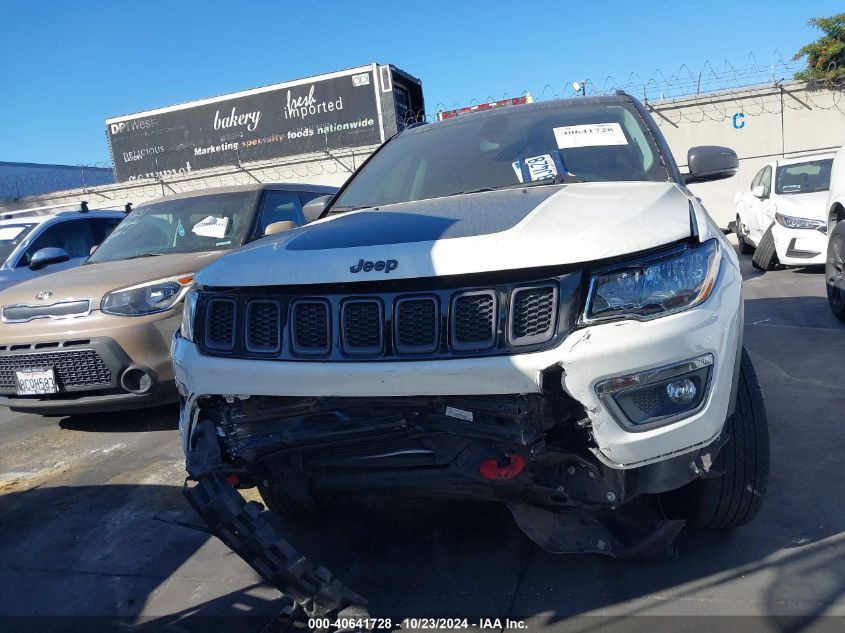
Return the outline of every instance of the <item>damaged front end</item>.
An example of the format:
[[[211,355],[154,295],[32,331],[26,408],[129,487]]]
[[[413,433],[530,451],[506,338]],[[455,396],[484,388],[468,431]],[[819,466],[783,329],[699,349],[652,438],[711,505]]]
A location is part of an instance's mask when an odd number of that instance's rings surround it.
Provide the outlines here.
[[[303,511],[318,508],[324,500],[341,493],[390,494],[436,498],[491,500],[507,503],[522,530],[541,547],[556,553],[588,552],[628,558],[673,557],[675,539],[685,521],[664,515],[658,494],[679,488],[707,471],[702,465],[712,463],[720,444],[630,471],[610,468],[596,457],[596,450],[585,409],[562,390],[560,369],[545,370],[542,393],[485,396],[341,397],[207,397],[196,400],[196,423],[188,453],[189,476],[200,481],[212,474],[238,488],[257,487],[272,509]],[[287,594],[286,589],[256,567]]]

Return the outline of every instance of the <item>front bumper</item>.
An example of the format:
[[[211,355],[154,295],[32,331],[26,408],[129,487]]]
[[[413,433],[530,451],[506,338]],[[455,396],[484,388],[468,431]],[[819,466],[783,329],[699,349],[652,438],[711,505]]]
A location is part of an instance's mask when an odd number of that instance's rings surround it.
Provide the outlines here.
[[[781,264],[793,266],[825,265],[828,236],[820,231],[812,229],[791,229],[776,223],[772,227],[772,233],[778,258]]]
[[[741,278],[735,262],[725,258],[716,287],[707,301],[694,309],[650,321],[617,321],[576,330],[554,349],[536,353],[488,358],[355,363],[246,360],[203,356],[192,343],[176,335],[172,348],[176,379],[185,400],[179,422],[184,450],[197,419],[199,399],[208,396],[267,396],[377,398],[412,396],[471,396],[542,393],[544,371],[559,367],[563,391],[585,408],[600,461],[614,469],[638,467],[698,450],[718,439],[728,413],[741,341]],[[710,387],[703,405],[694,414],[661,427],[633,432],[618,421],[596,395],[596,384],[606,379],[676,363],[708,353],[714,356]]]
[[[0,341],[0,405],[17,411],[56,415],[122,410],[174,402],[177,398],[169,354],[169,342],[180,320],[180,315],[162,314],[136,318],[111,316],[95,311],[91,316],[72,319],[4,325]],[[52,366],[56,371],[60,393],[40,396],[17,396],[11,377],[18,368]],[[151,382],[150,388],[143,393],[133,392],[125,386],[132,381],[125,380],[128,369],[147,373]]]

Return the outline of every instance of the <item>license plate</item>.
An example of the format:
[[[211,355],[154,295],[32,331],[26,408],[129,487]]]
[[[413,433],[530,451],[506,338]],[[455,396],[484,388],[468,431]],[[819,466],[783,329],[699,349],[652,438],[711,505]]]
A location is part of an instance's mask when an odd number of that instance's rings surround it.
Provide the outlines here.
[[[31,395],[52,394],[58,392],[53,368],[45,369],[27,369],[14,372],[16,376],[17,395]]]

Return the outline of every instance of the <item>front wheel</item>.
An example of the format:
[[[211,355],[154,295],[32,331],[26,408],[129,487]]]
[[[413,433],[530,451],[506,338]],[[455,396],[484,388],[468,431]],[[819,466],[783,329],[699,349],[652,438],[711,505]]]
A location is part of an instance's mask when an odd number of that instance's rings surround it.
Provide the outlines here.
[[[744,234],[744,226],[739,215],[736,215],[736,233],[740,254],[750,254],[754,252],[754,246],[750,243],[746,241]]]
[[[778,261],[774,238],[772,232],[773,223],[763,235],[756,249],[752,258],[752,265],[759,270],[764,271],[774,270],[778,266]]]
[[[739,374],[735,410],[725,423],[724,432],[728,437],[712,466],[712,477],[693,481],[683,489],[683,504],[686,508],[685,514],[691,527],[708,530],[733,528],[749,523],[758,513],[767,489],[769,470],[769,439],[766,412],[756,373],[747,352],[743,349]]]
[[[831,233],[828,246],[826,268],[825,272],[827,293],[830,309],[838,319],[845,321],[845,281],[845,243],[845,220],[837,223]]]

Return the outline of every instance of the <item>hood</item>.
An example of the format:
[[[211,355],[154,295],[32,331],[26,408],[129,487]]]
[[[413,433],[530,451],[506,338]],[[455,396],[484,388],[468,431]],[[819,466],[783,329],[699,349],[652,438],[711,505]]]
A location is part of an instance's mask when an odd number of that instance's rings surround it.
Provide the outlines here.
[[[827,220],[827,214],[826,212],[827,206],[828,191],[813,192],[794,194],[784,194],[778,195],[776,205],[776,211],[784,215],[809,219],[822,220]]]
[[[241,248],[204,269],[196,281],[207,286],[256,286],[350,282],[454,275],[589,262],[638,252],[680,240],[691,235],[690,200],[676,185],[668,182],[618,182],[610,183],[590,183],[503,190],[404,203],[343,214]]]
[[[42,302],[36,299],[36,294],[51,291],[52,295],[44,304],[72,298],[92,298],[94,310],[98,310],[104,294],[113,290],[163,278],[196,272],[200,268],[222,256],[224,252],[213,252],[167,255],[85,265],[54,273],[44,275],[14,285],[0,293],[0,305],[22,304],[27,305],[37,305]]]

